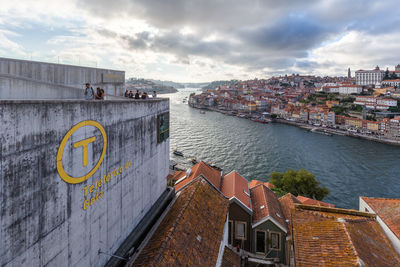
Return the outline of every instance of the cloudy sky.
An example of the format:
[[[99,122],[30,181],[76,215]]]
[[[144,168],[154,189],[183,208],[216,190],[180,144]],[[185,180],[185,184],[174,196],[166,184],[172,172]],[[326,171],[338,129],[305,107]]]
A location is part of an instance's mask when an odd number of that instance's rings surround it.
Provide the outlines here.
[[[346,75],[348,66],[352,69],[370,69],[376,65],[393,69],[394,65],[400,63],[400,11],[397,0],[258,0],[112,0],[70,0],[66,1],[50,0],[0,0],[0,56],[5,57],[39,60],[125,70],[127,77],[139,77],[188,82],[198,82],[227,79],[267,78],[275,75],[297,73],[323,75]]]

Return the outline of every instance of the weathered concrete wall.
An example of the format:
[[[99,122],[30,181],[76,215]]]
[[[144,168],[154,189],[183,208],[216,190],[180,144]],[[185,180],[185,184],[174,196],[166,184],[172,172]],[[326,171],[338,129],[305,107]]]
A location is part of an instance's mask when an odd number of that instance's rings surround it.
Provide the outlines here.
[[[48,94],[48,90],[40,90],[51,84],[53,89],[60,93],[58,99],[62,98],[62,91],[78,89],[82,92],[85,87],[86,82],[91,83],[93,88],[100,87],[104,89],[107,95],[122,96],[124,92],[125,76],[125,72],[113,70],[58,64],[31,61],[11,59],[4,58],[0,58],[0,78],[24,79],[24,83],[11,87],[5,82],[0,83],[0,99],[51,99]],[[37,83],[43,83],[44,87],[35,87]],[[82,93],[73,98],[83,98]],[[20,94],[21,91],[26,92],[25,96]],[[37,91],[34,92],[32,87]]]
[[[97,252],[113,253],[166,188],[166,177],[168,173],[169,155],[169,139],[161,143],[157,143],[157,115],[169,111],[169,101],[160,99],[144,101],[78,101],[74,100],[54,101],[0,101],[0,204],[0,266],[101,266],[110,258]],[[105,156],[97,171],[85,181],[75,184],[68,183],[60,177],[58,161],[68,175],[75,177],[85,175],[94,167],[101,157],[105,140],[107,140]],[[88,120],[96,121],[104,128],[106,137],[103,139],[100,129],[83,123],[69,138],[67,132],[80,122]],[[76,146],[77,142],[93,137],[97,137],[85,146]],[[87,148],[87,166],[83,164],[84,147]],[[67,140],[64,149],[59,149],[63,140]],[[57,162],[57,155],[60,150],[62,155]]]

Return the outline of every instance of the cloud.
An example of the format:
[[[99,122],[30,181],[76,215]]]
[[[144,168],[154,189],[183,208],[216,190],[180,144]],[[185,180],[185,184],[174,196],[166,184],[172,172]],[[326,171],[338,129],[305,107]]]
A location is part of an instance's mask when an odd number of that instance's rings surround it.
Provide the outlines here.
[[[127,75],[183,80],[192,79],[199,81],[229,78],[234,74],[238,78],[252,78],[256,75],[268,75],[288,73],[311,73],[325,75],[345,75],[346,68],[367,68],[376,64],[391,65],[397,51],[400,30],[397,26],[400,21],[400,13],[395,0],[378,1],[370,0],[288,0],[284,1],[268,0],[256,0],[248,2],[241,0],[220,1],[210,0],[113,0],[75,0],[64,2],[45,0],[35,1],[21,0],[17,2],[5,2],[0,13],[0,33],[3,54],[15,54],[30,50],[39,55],[63,55],[88,61],[99,62],[99,66],[126,70]],[[17,34],[11,35],[4,32]]]

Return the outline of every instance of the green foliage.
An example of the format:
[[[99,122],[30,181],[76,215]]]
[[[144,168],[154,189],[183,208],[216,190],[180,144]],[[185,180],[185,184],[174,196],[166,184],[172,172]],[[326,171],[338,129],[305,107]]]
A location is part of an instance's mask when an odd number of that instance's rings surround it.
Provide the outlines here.
[[[353,103],[356,98],[351,96],[349,96],[345,98],[340,101],[342,103]]]
[[[372,115],[367,115],[366,118],[367,119],[365,120],[376,121],[376,118]]]
[[[329,93],[327,97],[327,100],[340,100],[336,97],[338,97],[339,93]]]
[[[315,179],[315,175],[309,172],[304,169],[296,170],[289,169],[285,173],[273,172],[271,173],[269,182],[275,185],[275,190],[280,193],[284,192],[289,193],[289,192],[296,196],[300,195],[314,199],[321,200],[329,194],[329,190],[325,187],[321,187],[319,182]]]
[[[389,109],[388,110],[392,112],[400,112],[400,101],[398,101],[398,103],[396,107],[389,107]]]
[[[341,106],[333,106],[330,110],[334,112],[335,112],[336,115],[345,115],[345,114],[347,110],[345,107]]]
[[[273,119],[277,118],[277,114],[272,114],[269,116]]]
[[[361,105],[358,105],[352,104],[350,108],[352,111],[361,112],[362,112],[363,109]]]

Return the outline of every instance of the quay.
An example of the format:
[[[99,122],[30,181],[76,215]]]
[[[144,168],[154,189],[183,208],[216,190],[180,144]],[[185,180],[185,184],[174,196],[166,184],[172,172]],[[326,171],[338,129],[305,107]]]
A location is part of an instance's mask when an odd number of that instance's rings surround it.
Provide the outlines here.
[[[375,136],[358,133],[354,133],[344,130],[312,125],[310,124],[294,121],[290,121],[285,119],[279,118],[270,120],[273,122],[285,124],[298,127],[310,131],[314,128],[316,132],[327,133],[337,135],[353,137],[354,138],[363,139],[371,141],[393,145],[400,146],[400,140],[389,139],[382,136]],[[201,107],[193,105],[189,105],[193,108],[201,109],[211,111],[218,112],[227,115],[233,116],[231,112],[226,110],[221,110],[217,108],[207,107]],[[247,114],[241,118],[251,119],[252,118],[251,114]]]

